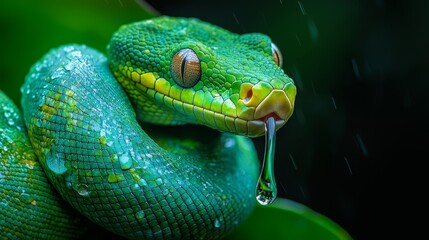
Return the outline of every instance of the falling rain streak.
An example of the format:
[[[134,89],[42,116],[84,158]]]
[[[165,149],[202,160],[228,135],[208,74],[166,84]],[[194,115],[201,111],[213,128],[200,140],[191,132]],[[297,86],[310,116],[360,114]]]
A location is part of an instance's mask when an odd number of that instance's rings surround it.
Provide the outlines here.
[[[240,24],[238,19],[234,12],[232,14],[235,20],[238,25]]]
[[[355,140],[358,145],[359,146],[361,150],[363,155],[366,157],[368,156],[368,153],[365,145],[360,135],[361,134],[356,134],[355,136]]]
[[[337,110],[337,107],[336,102],[333,96],[331,97],[333,105],[335,110]]]
[[[353,173],[351,169],[350,165],[347,158],[345,156],[344,159],[346,163],[351,175],[353,175]]]
[[[274,163],[275,147],[276,139],[275,124],[275,120],[273,117],[269,117],[265,123],[265,149],[263,162],[261,172],[257,183],[256,192],[256,200],[262,205],[267,205],[271,203],[275,200],[277,195],[277,191],[275,179],[274,174]]]
[[[360,72],[355,58],[352,59],[352,64],[353,70],[357,79],[360,79]]]
[[[303,5],[301,1],[298,1],[298,4],[303,15],[306,15],[306,12]]]
[[[295,170],[297,170],[297,166],[292,155],[290,153],[289,156],[293,165]]]
[[[296,39],[300,47],[301,45],[302,47],[302,44],[300,40],[300,39],[296,33],[295,35]]]

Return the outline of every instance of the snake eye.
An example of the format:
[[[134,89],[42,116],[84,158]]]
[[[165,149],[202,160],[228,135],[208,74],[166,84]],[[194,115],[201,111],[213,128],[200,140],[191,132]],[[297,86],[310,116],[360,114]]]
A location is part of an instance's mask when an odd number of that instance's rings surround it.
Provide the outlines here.
[[[280,51],[277,46],[273,43],[271,43],[272,55],[276,64],[280,67],[282,67],[283,61],[282,55]]]
[[[171,62],[171,74],[175,82],[182,87],[189,88],[194,86],[200,80],[201,76],[201,68],[200,61],[195,53],[192,49],[186,48],[187,49],[182,49],[175,54]]]

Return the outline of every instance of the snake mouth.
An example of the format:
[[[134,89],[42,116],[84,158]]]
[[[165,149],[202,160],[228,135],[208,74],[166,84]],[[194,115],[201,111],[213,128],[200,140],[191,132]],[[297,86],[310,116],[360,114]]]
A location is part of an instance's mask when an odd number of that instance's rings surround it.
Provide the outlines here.
[[[274,113],[271,113],[265,116],[258,119],[257,120],[261,121],[266,122],[267,119],[271,117],[274,118],[274,119],[277,123],[277,121],[281,122],[279,121],[285,121],[279,117],[277,113],[273,112]]]

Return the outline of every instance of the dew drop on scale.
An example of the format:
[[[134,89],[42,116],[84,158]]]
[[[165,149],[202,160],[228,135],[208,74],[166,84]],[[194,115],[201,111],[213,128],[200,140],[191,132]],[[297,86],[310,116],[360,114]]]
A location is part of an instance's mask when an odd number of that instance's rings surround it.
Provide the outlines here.
[[[256,200],[262,205],[266,205],[270,204],[275,200],[277,195],[277,191],[275,179],[274,174],[274,164],[275,144],[276,140],[275,131],[276,131],[275,120],[273,117],[269,117],[265,123],[265,149],[263,162],[261,172],[257,183],[256,192]]]

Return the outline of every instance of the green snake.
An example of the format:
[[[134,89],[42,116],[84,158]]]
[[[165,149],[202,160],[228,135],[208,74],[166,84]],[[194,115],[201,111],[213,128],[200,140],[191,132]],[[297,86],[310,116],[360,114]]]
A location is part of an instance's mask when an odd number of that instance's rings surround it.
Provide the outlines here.
[[[270,117],[275,119],[275,129],[282,127],[292,114],[296,90],[293,81],[281,70],[282,58],[280,52],[267,35],[256,33],[239,35],[197,19],[177,18],[163,16],[122,26],[113,35],[107,48],[107,56],[84,45],[66,45],[50,51],[32,66],[21,89],[22,95],[21,105],[23,113],[0,91],[0,238],[68,239],[78,236],[82,230],[75,210],[109,231],[130,239],[210,239],[222,237],[240,224],[255,207],[255,188],[259,170],[259,164],[254,146],[249,138],[265,134],[265,120]]]

